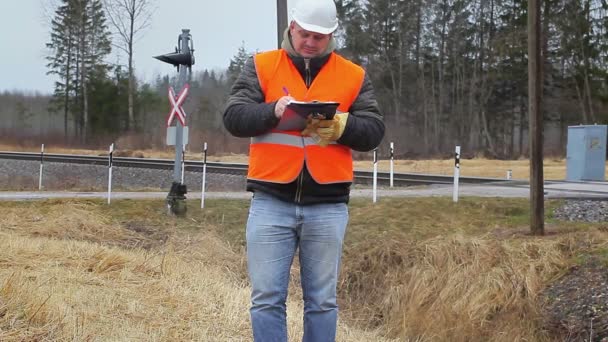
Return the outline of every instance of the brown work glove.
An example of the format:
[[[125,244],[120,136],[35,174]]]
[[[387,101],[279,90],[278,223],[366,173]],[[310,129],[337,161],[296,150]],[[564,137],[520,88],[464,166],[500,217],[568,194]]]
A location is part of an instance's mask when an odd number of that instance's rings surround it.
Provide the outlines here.
[[[345,113],[339,113],[335,114],[333,119],[329,120],[321,120],[318,125],[316,129],[316,133],[320,139],[318,142],[319,145],[323,147],[327,146],[331,141],[335,141],[339,139],[342,135],[344,131],[348,118],[349,112]]]
[[[304,136],[312,136],[316,135],[316,131],[318,127],[321,120],[312,118],[310,115],[307,119],[307,123],[305,128],[301,131],[301,135]]]

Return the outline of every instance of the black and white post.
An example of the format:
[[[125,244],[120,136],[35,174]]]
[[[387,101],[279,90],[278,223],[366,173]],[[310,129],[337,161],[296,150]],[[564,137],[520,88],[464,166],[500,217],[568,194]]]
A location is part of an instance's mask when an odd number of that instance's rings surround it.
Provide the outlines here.
[[[377,165],[378,161],[377,156],[377,148],[373,150],[373,203],[376,203],[377,199],[377,173],[378,169]]]
[[[207,142],[205,142],[203,148],[203,169],[202,176],[201,197],[201,209],[205,208],[204,207],[205,193],[206,178],[206,174],[207,146]]]
[[[392,188],[394,185],[394,144],[392,141],[390,144],[390,187]]]
[[[41,147],[40,159],[39,178],[39,191],[42,190],[42,182],[43,172],[44,154],[44,144],[42,144]]]
[[[456,146],[455,151],[455,157],[454,178],[453,198],[453,202],[458,202],[459,183],[460,169],[460,156],[461,148],[460,146]]]
[[[109,160],[108,169],[108,187],[107,200],[108,206],[111,202],[111,198],[112,180],[113,157],[114,148],[114,144],[113,142],[110,146],[109,151],[109,157],[108,162]]]

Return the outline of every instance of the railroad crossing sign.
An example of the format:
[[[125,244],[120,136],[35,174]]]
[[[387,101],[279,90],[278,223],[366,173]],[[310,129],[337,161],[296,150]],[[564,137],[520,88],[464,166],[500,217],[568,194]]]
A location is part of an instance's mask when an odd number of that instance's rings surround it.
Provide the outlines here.
[[[189,84],[185,84],[180,93],[176,97],[172,87],[169,87],[168,95],[170,103],[172,107],[171,111],[167,119],[167,126],[171,126],[172,122],[176,116],[183,126],[186,126],[186,114],[183,109],[182,106],[186,98],[189,91]]]

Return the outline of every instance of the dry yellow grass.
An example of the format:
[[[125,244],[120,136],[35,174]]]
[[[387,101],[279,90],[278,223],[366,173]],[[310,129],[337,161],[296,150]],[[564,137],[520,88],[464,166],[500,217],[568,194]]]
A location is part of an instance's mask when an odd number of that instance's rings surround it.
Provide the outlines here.
[[[513,179],[529,179],[529,159],[515,160],[496,160],[480,158],[475,159],[461,159],[460,168],[460,176],[478,177],[506,178],[507,171],[511,170]],[[397,160],[393,163],[395,172],[404,172],[425,173],[453,175],[454,171],[454,159],[447,160]],[[548,180],[561,180],[565,179],[566,173],[566,163],[565,159],[545,159],[543,165],[544,178]],[[379,160],[378,165],[378,171],[388,172],[390,169],[390,161],[384,160]],[[360,161],[355,163],[357,169],[361,169],[372,170],[373,166],[372,162],[362,162]],[[608,179],[608,167],[606,174]]]
[[[570,256],[563,252],[573,246],[582,235],[542,240],[526,238],[499,240],[489,236],[479,237],[467,237],[457,235],[407,243],[400,241],[386,241],[367,248],[348,266],[353,268],[345,272],[352,276],[345,280],[353,290],[353,300],[357,301],[357,296],[364,296],[367,303],[378,302],[376,309],[368,314],[380,314],[391,336],[403,338],[415,338],[426,341],[552,341],[542,330],[543,323],[538,303],[540,293],[550,280],[566,268]],[[365,286],[357,276],[366,273],[365,281],[376,280],[375,287]],[[590,235],[584,237],[590,241],[601,241],[605,244],[606,238]],[[358,292],[356,288],[362,288],[365,292]]]
[[[157,201],[117,201],[110,207],[99,201],[0,202],[0,341],[83,341],[94,340],[127,341],[251,341],[248,310],[249,296],[241,242],[248,208],[245,201],[209,201],[204,211],[192,210],[182,219],[165,216],[163,204]],[[608,247],[605,225],[582,225],[551,223],[546,227],[550,235],[540,238],[526,236],[521,222],[527,219],[525,200],[507,199],[464,199],[456,205],[448,199],[386,199],[373,206],[362,200],[353,201],[344,257],[339,302],[343,307],[337,341],[554,341],[543,329],[540,292],[570,265],[577,254]],[[296,278],[291,285],[288,303],[288,325],[290,341],[297,341],[302,332],[301,295]],[[296,263],[292,275],[298,275]]]
[[[248,316],[249,290],[239,270],[243,257],[233,251],[210,230],[182,232],[174,230],[165,244],[160,245],[148,242],[157,238],[148,234],[136,234],[111,219],[111,212],[103,213],[90,202],[59,202],[40,210],[34,206],[9,206],[0,210],[0,341],[46,340],[51,341],[88,341],[93,340],[116,341],[247,341],[251,339]],[[291,295],[288,307],[289,333],[293,341],[302,333],[301,317],[302,307],[298,298]],[[376,332],[365,332],[340,323],[339,341],[385,341]],[[142,245],[150,249],[132,248]]]

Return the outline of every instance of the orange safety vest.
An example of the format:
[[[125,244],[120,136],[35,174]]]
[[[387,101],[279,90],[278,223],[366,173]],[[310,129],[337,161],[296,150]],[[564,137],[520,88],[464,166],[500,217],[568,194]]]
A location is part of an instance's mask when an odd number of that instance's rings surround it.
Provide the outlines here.
[[[248,179],[279,183],[290,183],[298,177],[305,162],[313,179],[320,184],[353,182],[353,170],[352,153],[349,147],[332,142],[327,147],[321,147],[310,137],[303,137],[299,131],[289,131],[274,129],[269,132],[251,139],[249,159]],[[319,72],[308,89],[300,74],[285,51],[281,49],[258,54],[254,56],[255,65],[259,82],[267,103],[276,101],[285,95],[283,88],[288,89],[291,96],[300,101],[335,101],[340,103],[338,111],[347,112],[360,92],[364,77],[364,69],[334,53],[330,55],[329,59]]]

